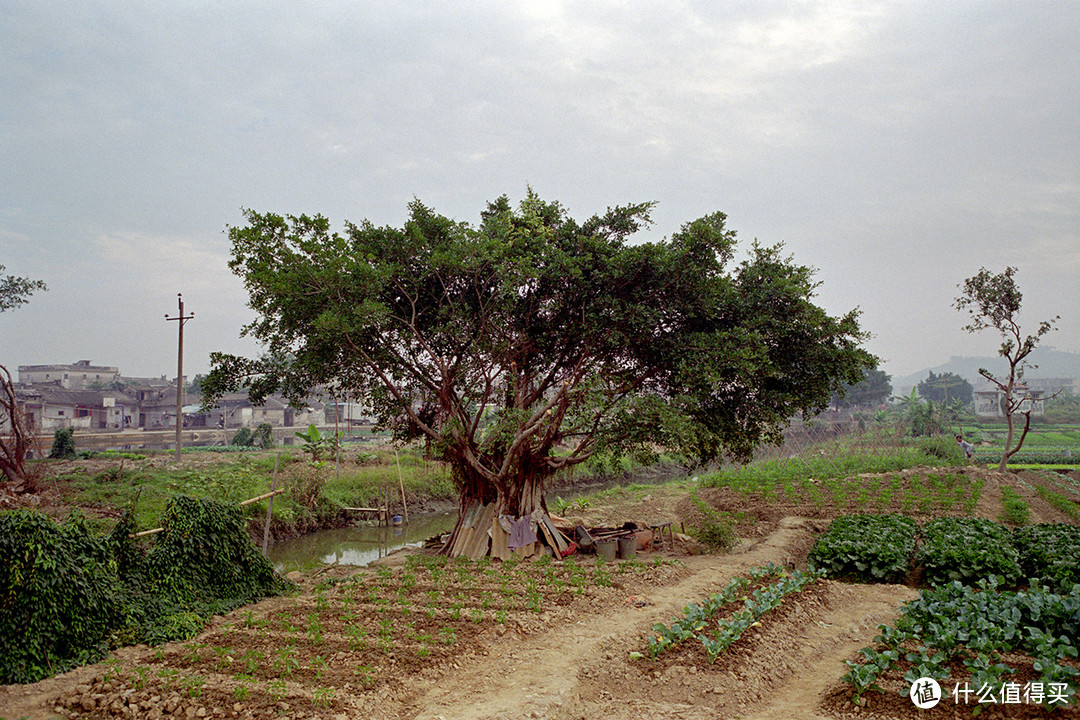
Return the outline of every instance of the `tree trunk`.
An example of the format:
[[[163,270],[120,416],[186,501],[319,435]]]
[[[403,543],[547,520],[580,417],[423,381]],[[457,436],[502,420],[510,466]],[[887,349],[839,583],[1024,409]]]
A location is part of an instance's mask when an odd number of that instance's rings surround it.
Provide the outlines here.
[[[1015,432],[1013,415],[1010,407],[1006,411],[1007,433],[1003,451],[999,463],[998,470],[1004,473],[1007,469],[1007,463],[1010,456],[1010,450]],[[1011,399],[1007,397],[1005,402],[1011,402]]]
[[[1007,465],[1012,456],[1016,454],[1022,447],[1030,428],[1031,418],[1031,411],[1029,410],[1023,413],[1025,420],[1025,424],[1019,439],[1013,447],[1012,440],[1014,436],[1014,423],[1013,416],[1009,416],[1009,430],[1004,453],[1003,454],[998,469],[1003,472],[1007,472]]]
[[[500,516],[506,516],[512,521],[528,516],[540,509],[546,517],[547,511],[543,493],[549,475],[533,473],[504,485],[497,485],[473,471],[458,470],[458,474],[463,476],[458,482],[460,492],[458,518],[442,550],[446,555],[455,556],[466,554],[467,550],[481,548],[480,555],[492,554],[490,539],[478,539],[477,533],[481,537],[487,537],[491,522],[497,521]],[[544,534],[538,531],[538,541],[543,542]],[[480,512],[489,507],[486,517],[482,517]]]
[[[38,491],[36,475],[27,471],[25,463],[27,451],[33,436],[33,430],[28,424],[26,415],[19,406],[10,372],[0,364],[0,427],[6,419],[8,427],[6,433],[0,437],[0,470],[11,484],[11,490],[18,493],[28,492],[33,493]]]

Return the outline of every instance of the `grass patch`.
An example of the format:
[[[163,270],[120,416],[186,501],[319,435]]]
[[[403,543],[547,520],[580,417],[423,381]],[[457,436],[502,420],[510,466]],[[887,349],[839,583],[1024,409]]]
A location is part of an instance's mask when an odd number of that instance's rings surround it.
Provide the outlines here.
[[[808,478],[820,481],[843,479],[862,474],[883,474],[928,464],[963,464],[959,451],[950,454],[936,444],[900,448],[887,452],[860,452],[856,450],[842,454],[832,454],[826,449],[818,449],[790,459],[761,461],[734,468],[726,468],[702,477],[701,484],[705,487],[725,487],[752,492],[778,492],[781,488],[805,484]]]
[[[163,466],[126,461],[121,472],[119,458],[115,466],[93,473],[81,468],[55,479],[55,485],[73,505],[132,512],[138,530],[158,526],[168,501],[179,494],[234,503],[268,492],[274,472],[276,452],[244,453],[220,456],[216,461]],[[409,502],[457,497],[448,469],[441,463],[425,460],[417,452],[381,450],[364,445],[364,449],[344,447],[340,465],[329,462],[316,466],[299,452],[281,451],[276,486],[290,489],[275,499],[273,513],[275,521],[287,523],[333,515],[343,507],[376,505],[385,488],[396,503],[400,501],[399,483],[404,486]],[[108,532],[115,523],[114,519],[90,517],[86,522],[97,532]],[[241,508],[247,518],[262,519],[266,511],[265,501]]]
[[[999,518],[1003,522],[1016,526],[1026,525],[1030,519],[1030,513],[1028,505],[1015,491],[1007,487],[1002,487],[1002,497],[1003,511]]]

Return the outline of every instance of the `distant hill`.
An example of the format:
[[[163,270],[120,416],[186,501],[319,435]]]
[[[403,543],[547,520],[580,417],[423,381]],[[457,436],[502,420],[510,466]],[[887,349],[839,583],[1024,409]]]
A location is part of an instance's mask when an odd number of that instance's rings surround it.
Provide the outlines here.
[[[925,369],[910,375],[892,378],[893,395],[906,395],[932,371],[936,374],[950,372],[960,376],[977,388],[984,382],[978,372],[980,368],[986,368],[992,372],[1002,374],[1006,373],[1008,368],[1003,358],[999,356],[988,356],[970,357],[954,356],[946,363]],[[1029,369],[1025,375],[1030,378],[1080,378],[1080,353],[1073,353],[1050,348],[1037,348],[1031,355],[1031,364],[1039,366],[1035,369]]]

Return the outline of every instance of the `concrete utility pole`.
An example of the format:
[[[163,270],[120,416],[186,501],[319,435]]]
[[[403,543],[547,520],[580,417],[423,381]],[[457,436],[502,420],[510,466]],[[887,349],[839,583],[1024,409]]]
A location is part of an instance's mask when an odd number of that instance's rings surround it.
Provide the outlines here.
[[[170,317],[167,313],[165,317],[167,321],[178,321],[178,352],[176,389],[177,395],[176,438],[176,462],[180,464],[182,451],[183,391],[183,329],[186,322],[194,317],[193,313],[187,316],[184,315],[184,304],[182,298],[182,294],[178,293],[178,301],[179,313],[177,317]]]

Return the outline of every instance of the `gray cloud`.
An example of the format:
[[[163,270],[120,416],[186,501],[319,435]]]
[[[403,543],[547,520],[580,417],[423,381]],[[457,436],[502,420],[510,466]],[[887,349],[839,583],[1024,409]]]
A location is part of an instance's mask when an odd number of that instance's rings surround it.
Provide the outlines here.
[[[1080,54],[1074,40],[1080,5],[1057,2],[925,3],[865,2],[534,2],[523,3],[322,2],[300,6],[242,2],[168,4],[8,2],[0,13],[0,260],[11,272],[46,279],[51,291],[0,319],[0,362],[11,365],[93,358],[132,373],[167,373],[175,362],[171,326],[162,321],[180,291],[195,310],[187,367],[200,371],[211,349],[255,351],[236,335],[249,318],[240,281],[228,274],[225,225],[241,222],[240,207],[398,224],[413,196],[458,219],[475,221],[484,202],[505,192],[519,198],[528,184],[583,217],[616,203],[659,200],[653,239],[704,213],[723,209],[742,238],[784,243],[797,260],[820,268],[820,300],[835,314],[859,305],[888,371],[901,375],[959,354],[994,351],[993,338],[968,338],[950,304],[958,283],[981,267],[1017,266],[1032,319],[1062,313],[1062,327],[1051,344],[1079,351],[1080,210]]]

